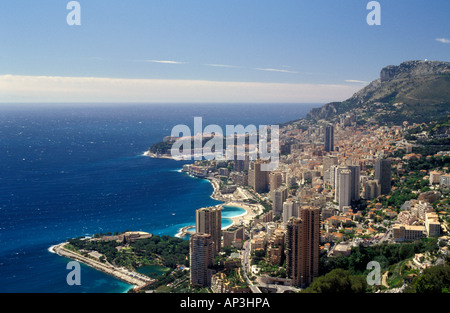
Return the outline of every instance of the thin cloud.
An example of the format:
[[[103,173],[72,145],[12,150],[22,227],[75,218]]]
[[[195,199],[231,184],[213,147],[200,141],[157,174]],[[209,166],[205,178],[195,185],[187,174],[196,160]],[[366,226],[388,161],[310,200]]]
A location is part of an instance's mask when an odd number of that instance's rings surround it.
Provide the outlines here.
[[[228,68],[241,68],[238,66],[231,65],[221,64],[205,64],[205,66],[217,67]]]
[[[450,39],[444,38],[436,38],[436,41],[446,44],[450,44]]]
[[[170,60],[145,60],[144,62],[156,63],[165,64],[185,64],[185,62],[174,61]]]
[[[266,68],[255,68],[256,70],[263,71],[276,72],[285,73],[298,74],[298,72],[294,71],[280,69]]]
[[[350,83],[364,84],[368,84],[368,83],[367,81],[355,80],[345,80],[345,82]]]

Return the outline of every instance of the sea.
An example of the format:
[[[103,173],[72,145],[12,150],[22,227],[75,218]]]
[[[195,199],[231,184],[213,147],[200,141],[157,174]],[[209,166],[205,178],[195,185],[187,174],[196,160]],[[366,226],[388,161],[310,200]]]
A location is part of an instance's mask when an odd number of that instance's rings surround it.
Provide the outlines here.
[[[87,104],[0,104],[0,293],[124,293],[133,287],[113,277],[85,266],[81,265],[81,285],[69,286],[66,279],[72,268],[67,268],[69,260],[51,252],[51,246],[75,237],[92,236],[97,233],[120,232],[129,230],[144,231],[158,235],[175,236],[183,226],[195,226],[195,209],[215,205],[221,203],[211,198],[213,187],[207,180],[190,177],[180,171],[183,165],[192,162],[152,158],[142,155],[148,148],[170,134],[173,127],[180,124],[187,125],[193,129],[194,117],[203,117],[203,125],[216,124],[225,129],[226,125],[272,125],[303,118],[310,109],[322,104]],[[223,227],[230,226],[230,217],[242,214],[242,209],[230,207],[224,210]]]

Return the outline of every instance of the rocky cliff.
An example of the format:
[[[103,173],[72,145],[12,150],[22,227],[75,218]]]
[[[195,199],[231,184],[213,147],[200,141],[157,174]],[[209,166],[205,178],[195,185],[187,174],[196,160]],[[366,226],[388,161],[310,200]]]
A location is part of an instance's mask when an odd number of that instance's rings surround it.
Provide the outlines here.
[[[343,102],[337,102],[329,103],[320,108],[312,109],[306,118],[314,120],[329,119],[337,115],[359,108],[363,108],[369,111],[375,105],[384,104],[383,109],[386,110],[386,114],[393,113],[396,121],[403,119],[412,121],[450,114],[450,63],[437,61],[409,61],[396,66],[388,66],[382,69],[380,73],[380,78],[374,81],[347,100]],[[391,108],[394,112],[389,112]]]

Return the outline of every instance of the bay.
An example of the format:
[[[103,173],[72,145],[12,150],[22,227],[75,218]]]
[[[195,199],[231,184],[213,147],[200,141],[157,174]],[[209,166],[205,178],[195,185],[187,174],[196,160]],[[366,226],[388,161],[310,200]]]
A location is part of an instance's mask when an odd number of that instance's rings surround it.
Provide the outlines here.
[[[99,233],[139,230],[161,235],[175,235],[181,227],[195,224],[195,209],[221,203],[211,198],[213,188],[208,181],[192,178],[178,171],[183,164],[190,163],[163,159],[154,159],[143,156],[148,147],[170,133],[173,126],[184,123],[192,128],[194,115],[203,117],[204,126],[208,124],[228,125],[269,124],[285,122],[305,115],[313,105],[282,104],[278,105],[258,104],[246,105],[166,104],[141,105],[133,104],[109,105],[82,105],[29,105],[1,105],[0,111],[0,292],[59,292],[63,293],[94,292],[125,292],[131,287],[114,278],[85,266],[82,267],[82,286],[68,286],[66,282],[68,260],[49,252],[48,247],[74,237],[89,236]]]

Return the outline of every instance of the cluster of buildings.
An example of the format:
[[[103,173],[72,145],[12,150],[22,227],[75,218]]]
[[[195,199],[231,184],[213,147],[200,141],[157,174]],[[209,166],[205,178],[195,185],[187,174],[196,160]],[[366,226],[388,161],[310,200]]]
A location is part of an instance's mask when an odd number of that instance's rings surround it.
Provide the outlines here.
[[[446,174],[438,171],[431,171],[430,174],[430,185],[439,184],[440,187],[450,187],[450,174]]]
[[[207,166],[192,164],[185,164],[184,166],[183,164],[182,172],[184,172],[192,176],[198,177],[201,178],[206,178],[208,175],[214,168]]]
[[[428,194],[423,199],[408,201],[398,212],[377,202],[365,217],[356,209],[361,199],[372,200],[382,195],[389,195],[392,190],[392,173],[397,165],[387,156],[400,147],[411,153],[411,146],[403,140],[403,132],[408,125],[389,127],[382,127],[373,124],[357,125],[353,114],[341,118],[333,124],[314,126],[292,123],[280,130],[281,155],[279,167],[272,171],[263,171],[264,160],[236,159],[232,161],[233,170],[202,165],[186,165],[182,170],[199,177],[204,177],[213,171],[232,182],[232,186],[246,188],[253,191],[258,200],[270,203],[272,209],[255,218],[250,229],[236,227],[220,231],[220,209],[206,208],[197,211],[196,233],[190,237],[191,283],[197,286],[211,286],[211,278],[217,289],[223,290],[225,277],[223,273],[217,276],[210,267],[222,244],[240,249],[248,238],[251,252],[264,251],[267,262],[273,265],[285,265],[288,283],[297,286],[307,286],[318,276],[319,256],[328,250],[331,256],[348,255],[352,245],[344,239],[360,235],[371,236],[377,234],[380,222],[391,225],[386,232],[391,231],[393,240],[398,242],[418,239],[423,236],[437,236],[442,234],[442,226],[432,204],[436,197],[436,193]],[[450,186],[450,175],[432,170],[429,183]]]
[[[222,216],[220,206],[196,209],[196,232],[190,235],[190,246],[189,256],[190,266],[190,285],[197,287],[210,287],[215,292],[223,293],[226,292],[233,292],[237,293],[250,292],[247,286],[242,284],[243,280],[241,272],[241,263],[240,254],[233,255],[224,262],[224,269],[219,271],[214,268],[215,259],[220,253],[223,246],[234,246],[238,248],[242,248],[242,244],[245,238],[244,228],[240,226],[233,226],[223,231],[221,222]],[[233,271],[238,273],[231,280],[230,275]]]
[[[273,222],[263,223],[266,227],[263,231],[255,226],[250,233],[249,248],[251,253],[260,250],[265,251],[267,261],[274,265],[282,265],[286,260],[286,270],[290,279],[289,283],[296,286],[308,286],[318,274],[319,258],[320,251],[319,247],[320,239],[320,209],[311,207],[299,207],[295,217],[291,217],[287,223],[280,224]],[[223,291],[226,274],[222,272],[216,273],[213,267],[215,258],[221,250],[221,245],[242,248],[242,242],[248,238],[243,227],[239,226],[224,230],[220,229],[221,210],[218,206],[209,208],[203,208],[196,211],[196,232],[190,236],[190,284],[197,287],[212,286]],[[231,262],[235,267],[236,271],[241,271],[241,258],[236,258]],[[235,287],[234,292],[242,292],[248,289]]]
[[[399,213],[397,219],[397,223],[393,227],[393,238],[396,242],[417,240],[423,236],[437,236],[441,234],[441,225],[437,214],[434,210],[432,205],[428,202],[417,200],[411,200],[403,206],[404,210]]]

